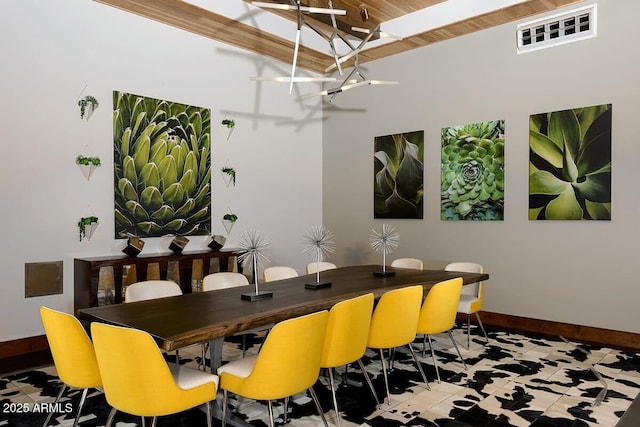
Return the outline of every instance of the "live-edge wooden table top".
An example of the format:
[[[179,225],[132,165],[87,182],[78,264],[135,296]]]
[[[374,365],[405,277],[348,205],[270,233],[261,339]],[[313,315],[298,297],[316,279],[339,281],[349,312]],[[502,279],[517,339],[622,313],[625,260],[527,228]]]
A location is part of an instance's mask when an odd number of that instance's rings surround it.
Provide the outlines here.
[[[456,277],[462,277],[465,284],[489,279],[488,274],[449,272],[441,270],[417,270],[386,267],[388,271],[395,271],[395,276],[375,277],[373,273],[382,269],[381,265],[357,265],[320,272],[320,282],[331,282],[331,287],[314,290],[305,288],[305,283],[315,283],[317,278],[314,274],[259,284],[259,290],[273,291],[273,297],[253,302],[240,299],[240,294],[255,291],[254,285],[130,303],[88,308],[78,310],[77,315],[81,320],[107,323],[144,330],[154,336],[160,346],[167,351],[229,335],[242,331],[330,308],[336,303],[346,299],[372,292],[376,299],[389,290],[419,284],[427,291],[438,282]]]

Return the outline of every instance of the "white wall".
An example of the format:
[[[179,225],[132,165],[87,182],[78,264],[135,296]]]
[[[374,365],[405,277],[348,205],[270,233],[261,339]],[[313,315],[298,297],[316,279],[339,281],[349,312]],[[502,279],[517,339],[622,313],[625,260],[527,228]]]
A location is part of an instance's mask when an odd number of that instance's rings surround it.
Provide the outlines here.
[[[381,263],[381,256],[372,252],[367,241],[372,229],[381,227],[383,220],[373,220],[373,137],[425,129],[425,220],[385,220],[400,232],[400,245],[391,258],[409,256],[424,258],[427,267],[440,268],[455,259],[482,262],[491,277],[487,283],[484,310],[494,312],[640,333],[640,315],[636,305],[640,295],[636,271],[638,247],[638,170],[640,150],[637,137],[640,63],[635,42],[640,35],[635,19],[640,13],[640,2],[599,0],[597,38],[522,55],[515,53],[516,22],[365,64],[368,78],[399,80],[400,86],[362,87],[337,96],[334,109],[326,109],[323,133],[324,222],[336,235],[337,251],[332,260],[338,264]],[[528,119],[531,114],[607,103],[613,103],[613,145],[612,222],[528,221]],[[506,120],[505,165],[505,220],[500,222],[440,222],[440,128],[497,119]]]
[[[73,312],[73,257],[119,254],[125,241],[114,239],[113,190],[112,90],[117,90],[204,107],[212,108],[213,233],[226,235],[221,219],[228,206],[240,217],[226,243],[232,247],[246,228],[259,229],[271,243],[269,256],[273,264],[288,264],[302,272],[308,259],[302,252],[303,235],[310,226],[321,223],[321,152],[322,116],[319,99],[306,100],[305,107],[288,94],[288,86],[248,80],[262,69],[265,75],[281,75],[289,66],[91,1],[67,0],[49,1],[17,0],[3,2],[0,18],[0,128],[2,132],[2,153],[0,157],[2,238],[0,280],[0,342],[43,333],[37,310],[42,305]],[[64,264],[64,294],[24,299],[24,263],[63,260]],[[104,162],[88,183],[74,163],[87,144]],[[76,101],[85,84],[101,104],[88,123],[80,120]],[[91,240],[78,242],[78,219],[91,213],[100,217],[100,225]],[[238,173],[237,187],[226,188],[219,171],[228,160]],[[167,252],[169,238],[146,239],[145,253]],[[238,123],[230,141],[225,141],[220,123],[226,112]],[[185,251],[203,249],[209,239],[193,236]],[[320,88],[303,88],[312,92]]]

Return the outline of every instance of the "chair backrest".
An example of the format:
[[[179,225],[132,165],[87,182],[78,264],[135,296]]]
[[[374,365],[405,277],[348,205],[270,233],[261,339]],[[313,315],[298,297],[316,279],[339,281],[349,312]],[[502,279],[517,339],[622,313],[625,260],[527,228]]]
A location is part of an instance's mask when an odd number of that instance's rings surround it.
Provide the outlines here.
[[[134,283],[126,287],[125,296],[125,303],[126,303],[173,296],[182,295],[182,291],[179,285],[173,281],[165,280],[149,280]]]
[[[379,300],[373,312],[371,322],[367,347],[384,349],[399,347],[411,343],[416,337],[417,326],[423,295],[423,285],[415,285],[386,292]]]
[[[454,327],[463,281],[461,277],[436,283],[429,291],[422,305],[419,318],[417,330],[417,334],[436,334],[448,331]]]
[[[306,274],[311,274],[315,273],[319,271],[323,271],[332,269],[336,269],[337,267],[336,265],[330,262],[326,262],[320,261],[322,262],[312,262],[307,264],[306,267]]]
[[[317,380],[320,369],[320,364],[329,313],[325,310],[280,322],[273,327],[267,336],[256,358],[254,367],[250,375],[244,379],[242,388],[237,394],[259,400],[273,400],[291,396],[310,388]],[[225,373],[222,372],[220,382],[225,384]]]
[[[103,388],[107,401],[113,408],[137,416],[159,416],[171,414],[210,400],[216,389],[216,384],[212,382],[210,387],[199,387],[188,390],[178,387],[168,365],[153,338],[146,332],[131,328],[127,328],[94,322],[90,325],[100,372],[104,379]]]
[[[342,366],[359,360],[365,353],[367,344],[374,300],[373,292],[361,296],[342,301],[334,305],[329,312],[329,317],[321,362],[321,367],[328,368]]]
[[[454,262],[446,265],[444,269],[446,271],[454,271],[474,273],[485,273],[482,265],[477,263],[469,262]],[[467,295],[472,295],[477,297],[481,304],[483,296],[483,288],[484,282],[480,281],[475,283],[464,285],[461,293]]]
[[[284,279],[298,276],[297,271],[293,268],[286,266],[272,266],[264,269],[263,274],[263,278],[264,282],[269,282],[271,281]]]
[[[398,268],[407,268],[414,269],[423,270],[423,261],[419,259],[413,258],[400,258],[393,261],[390,266]]]
[[[72,387],[81,388],[96,388],[102,385],[101,378],[93,345],[85,330],[79,320],[72,315],[51,309],[43,306],[40,310],[40,314],[57,373],[61,381]]]
[[[215,273],[209,274],[203,278],[202,289],[203,291],[207,291],[244,286],[248,286],[249,282],[246,276],[240,273],[230,272],[219,272]]]

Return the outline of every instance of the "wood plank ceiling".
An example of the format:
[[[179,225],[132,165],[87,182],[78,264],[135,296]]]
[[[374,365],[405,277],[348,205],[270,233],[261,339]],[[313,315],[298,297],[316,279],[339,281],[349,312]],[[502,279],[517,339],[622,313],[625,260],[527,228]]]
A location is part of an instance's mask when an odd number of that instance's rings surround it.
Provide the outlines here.
[[[181,0],[95,0],[101,3],[215,40],[289,63],[293,56],[294,42],[269,33]],[[424,46],[557,9],[584,0],[525,0],[517,4],[406,37],[404,39],[362,51],[359,56],[359,63],[364,63]],[[340,18],[339,28],[346,31],[353,26],[372,28],[379,22],[384,22],[447,0],[411,0],[395,1],[373,0],[334,0],[333,8],[347,10],[347,15]],[[298,66],[314,72],[323,73],[326,68],[333,63],[333,58],[327,54],[302,46],[301,45],[298,58]],[[318,7],[327,7],[327,0],[310,0],[301,2],[306,5]],[[363,24],[360,13],[360,6],[366,4],[369,20]],[[294,14],[278,12],[283,15],[295,20]]]

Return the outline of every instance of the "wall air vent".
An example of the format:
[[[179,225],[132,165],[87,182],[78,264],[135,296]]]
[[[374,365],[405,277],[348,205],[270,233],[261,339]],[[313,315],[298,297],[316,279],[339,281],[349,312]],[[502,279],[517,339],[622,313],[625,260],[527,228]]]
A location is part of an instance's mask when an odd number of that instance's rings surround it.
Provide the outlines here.
[[[567,12],[517,25],[517,53],[519,54],[594,37],[596,36],[596,21],[597,4],[596,4],[572,10]]]

